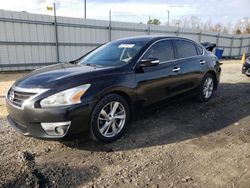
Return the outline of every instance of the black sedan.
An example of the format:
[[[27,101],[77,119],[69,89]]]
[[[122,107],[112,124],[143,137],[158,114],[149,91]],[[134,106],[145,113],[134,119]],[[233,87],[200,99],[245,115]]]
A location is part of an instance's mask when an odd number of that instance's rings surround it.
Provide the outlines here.
[[[76,60],[68,63],[63,63],[50,66],[36,70],[19,80],[15,82],[6,95],[6,105],[9,113],[8,118],[10,125],[20,133],[24,135],[47,139],[52,138],[64,138],[69,135],[83,135],[84,132],[89,132],[93,139],[103,142],[111,142],[119,138],[123,133],[133,115],[145,108],[160,101],[167,101],[174,97],[187,92],[195,94],[200,101],[205,102],[210,100],[219,83],[221,68],[218,60],[215,55],[208,51],[201,45],[191,40],[177,37],[157,36],[143,36],[117,40],[105,44]]]
[[[242,69],[242,73],[250,77],[250,54],[246,59],[243,65]]]

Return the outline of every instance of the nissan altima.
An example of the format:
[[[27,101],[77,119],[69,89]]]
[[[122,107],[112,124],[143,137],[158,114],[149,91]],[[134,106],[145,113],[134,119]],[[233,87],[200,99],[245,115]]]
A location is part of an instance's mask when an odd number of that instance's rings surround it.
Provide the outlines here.
[[[15,82],[6,94],[6,105],[9,114],[7,118],[10,125],[20,133],[26,136],[32,136],[37,138],[52,139],[64,138],[70,135],[77,136],[82,135],[87,132],[94,140],[105,143],[114,141],[122,136],[131,119],[135,112],[161,101],[167,101],[174,97],[187,92],[191,92],[195,94],[200,101],[205,102],[210,100],[219,83],[221,70],[219,62],[215,55],[208,51],[201,45],[189,39],[177,37],[159,36],[142,36],[116,40],[105,44],[95,49],[76,60],[70,62],[53,65],[36,70]]]

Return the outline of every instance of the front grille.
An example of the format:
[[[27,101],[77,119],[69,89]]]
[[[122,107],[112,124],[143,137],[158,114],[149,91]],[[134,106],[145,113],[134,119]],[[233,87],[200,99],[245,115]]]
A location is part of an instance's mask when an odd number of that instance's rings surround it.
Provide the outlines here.
[[[21,91],[23,92],[19,91],[15,90],[16,89],[11,88],[8,93],[8,100],[14,105],[18,107],[22,107],[22,104],[31,97],[37,94],[35,93],[27,92]]]

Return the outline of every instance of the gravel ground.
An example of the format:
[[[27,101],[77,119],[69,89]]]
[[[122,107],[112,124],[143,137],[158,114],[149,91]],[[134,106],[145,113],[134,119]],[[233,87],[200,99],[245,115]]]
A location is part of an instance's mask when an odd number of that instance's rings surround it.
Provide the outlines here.
[[[250,79],[241,73],[241,66],[238,62],[224,61],[221,81],[221,85],[211,101],[202,104],[190,99],[183,100],[144,114],[131,124],[124,137],[114,143],[105,145],[97,144],[90,140],[84,139],[59,143],[60,142],[39,140],[22,136],[9,127],[4,116],[0,121],[0,187],[119,187],[249,187],[250,181]]]

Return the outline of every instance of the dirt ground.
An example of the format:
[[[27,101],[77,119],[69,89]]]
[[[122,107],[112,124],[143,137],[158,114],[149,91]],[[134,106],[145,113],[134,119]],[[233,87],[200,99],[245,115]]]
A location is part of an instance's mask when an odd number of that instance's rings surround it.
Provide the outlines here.
[[[0,81],[0,187],[55,187],[250,187],[250,79],[241,73],[241,66],[240,62],[224,61],[220,87],[210,102],[201,104],[192,99],[182,100],[145,114],[138,118],[127,130],[126,134],[119,140],[111,144],[97,144],[90,140],[84,139],[59,143],[60,142],[39,140],[22,136],[9,127],[6,121],[6,113],[4,107],[4,93],[13,81],[24,74],[0,74]]]

